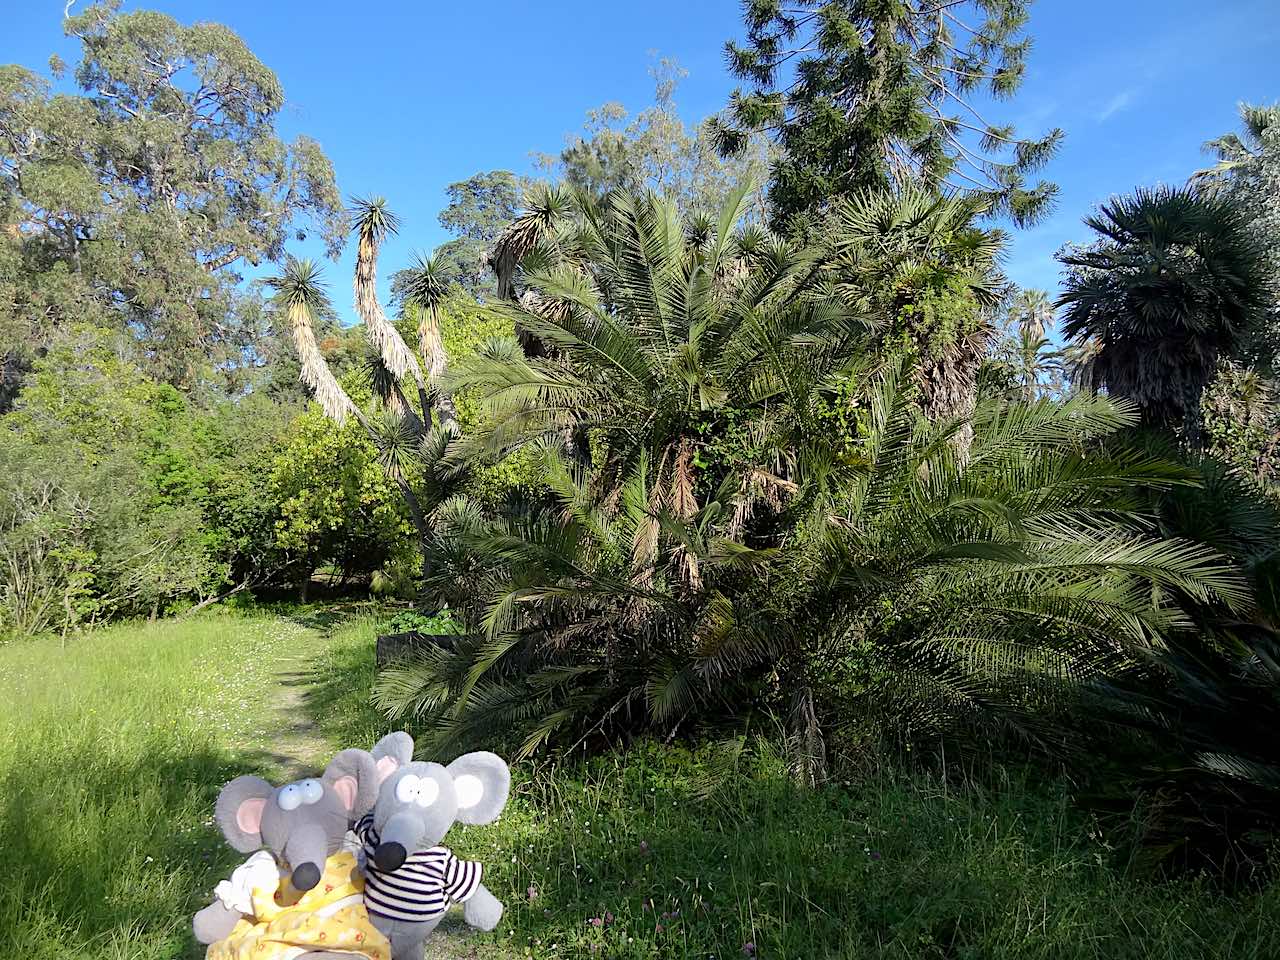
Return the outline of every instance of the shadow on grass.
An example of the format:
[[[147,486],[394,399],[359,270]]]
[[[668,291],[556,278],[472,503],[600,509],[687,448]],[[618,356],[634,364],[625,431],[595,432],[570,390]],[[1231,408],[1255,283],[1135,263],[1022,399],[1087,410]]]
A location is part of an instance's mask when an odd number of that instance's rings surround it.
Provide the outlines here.
[[[375,613],[386,604],[367,600],[351,600],[327,603],[321,606],[283,605],[273,608],[273,612],[285,619],[306,628],[324,631],[332,630],[354,617]]]
[[[4,930],[4,956],[44,956],[51,941],[60,945],[62,956],[201,957],[205,949],[193,941],[189,926],[193,912],[206,904],[216,883],[244,858],[229,847],[211,820],[215,802],[222,784],[240,773],[272,771],[276,759],[267,751],[225,752],[206,749],[185,750],[179,745],[136,760],[115,759],[93,749],[49,755],[37,744],[21,744],[0,787],[0,858],[6,865],[5,883],[0,886],[0,930]]]
[[[394,728],[369,702],[376,677],[374,628],[370,627],[367,636],[355,636],[330,644],[316,660],[287,681],[302,686],[301,709],[318,734],[337,747],[360,747],[368,750],[381,735]]]

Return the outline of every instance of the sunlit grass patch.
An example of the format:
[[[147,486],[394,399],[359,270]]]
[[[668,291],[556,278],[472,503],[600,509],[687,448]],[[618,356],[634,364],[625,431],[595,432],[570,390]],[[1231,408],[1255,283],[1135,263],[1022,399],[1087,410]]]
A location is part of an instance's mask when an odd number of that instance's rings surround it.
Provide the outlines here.
[[[61,643],[55,638],[0,648],[0,862],[5,863],[5,880],[0,886],[0,956],[32,958],[80,956],[167,960],[190,950],[189,917],[237,857],[210,824],[217,791],[227,778],[250,770],[271,775],[276,765],[267,753],[277,719],[270,708],[277,659],[316,642],[313,631],[273,616],[208,616],[187,621],[111,627]]]

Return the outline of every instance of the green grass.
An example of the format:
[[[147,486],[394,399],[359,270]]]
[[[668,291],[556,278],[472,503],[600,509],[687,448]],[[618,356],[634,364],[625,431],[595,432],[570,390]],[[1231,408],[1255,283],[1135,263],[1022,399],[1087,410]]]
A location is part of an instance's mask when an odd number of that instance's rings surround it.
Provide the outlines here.
[[[0,956],[30,959],[75,957],[168,958],[191,953],[188,918],[237,858],[211,824],[211,812],[221,783],[247,770],[270,776],[280,773],[280,756],[271,750],[287,732],[272,705],[292,656],[315,649],[319,634],[290,620],[263,617],[211,616],[190,621],[108,628],[61,644],[54,638],[0,647],[0,859],[7,873],[0,887]]]
[[[875,781],[801,793],[790,787],[776,760],[761,758],[710,800],[697,799],[705,762],[681,750],[649,746],[583,763],[519,767],[509,808],[494,826],[456,830],[449,840],[459,853],[484,860],[488,883],[509,908],[498,932],[435,948],[433,955],[492,957],[744,957],[747,943],[759,958],[928,957],[1268,958],[1280,956],[1280,898],[1274,889],[1228,899],[1205,882],[1150,884],[1122,874],[1060,789],[1008,776],[958,790],[926,777],[887,774]],[[366,704],[373,673],[374,614],[302,609],[107,629],[62,646],[54,639],[0,648],[0,853],[8,875],[0,886],[0,958],[167,958],[200,956],[187,931],[190,916],[237,861],[209,820],[222,781],[243,771],[279,776],[292,753],[318,764],[337,746],[367,746],[388,728]]]

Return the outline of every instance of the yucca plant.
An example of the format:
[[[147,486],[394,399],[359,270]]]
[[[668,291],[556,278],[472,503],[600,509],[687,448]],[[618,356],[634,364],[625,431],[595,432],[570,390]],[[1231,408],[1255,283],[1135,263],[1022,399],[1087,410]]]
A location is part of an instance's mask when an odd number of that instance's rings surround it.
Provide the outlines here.
[[[432,275],[415,277],[412,295],[423,311],[420,343],[430,365],[425,376],[420,362],[382,310],[376,291],[376,261],[382,242],[397,230],[399,222],[382,198],[354,200],[348,216],[357,239],[357,255],[353,287],[356,307],[372,349],[364,370],[372,395],[381,406],[366,412],[354,403],[334,376],[316,342],[313,319],[322,307],[332,310],[317,266],[310,261],[289,260],[281,276],[266,281],[276,290],[276,300],[290,325],[302,365],[301,379],[309,386],[328,417],[342,424],[348,415],[356,417],[378,452],[378,461],[400,492],[425,551],[433,537],[432,511],[445,497],[430,480],[462,476],[459,466],[442,467],[444,446],[457,434],[447,393],[436,392],[434,403],[428,387],[442,376],[446,359],[440,339],[438,310],[440,299],[432,285]],[[417,409],[403,393],[406,380],[416,388]]]
[[[449,293],[437,256],[425,257],[417,255],[412,266],[405,271],[405,311],[415,317],[419,340],[419,349],[426,365],[426,377],[433,390],[436,409],[442,422],[452,422],[456,417],[456,410],[451,395],[442,382],[448,365],[448,355],[444,345],[441,326],[441,309]]]
[[[314,261],[289,257],[280,275],[266,280],[267,285],[275,291],[274,300],[286,319],[301,363],[300,378],[310,389],[327,416],[342,426],[349,414],[359,415],[359,411],[334,376],[319,347],[315,335],[315,316],[330,303],[320,267]]]

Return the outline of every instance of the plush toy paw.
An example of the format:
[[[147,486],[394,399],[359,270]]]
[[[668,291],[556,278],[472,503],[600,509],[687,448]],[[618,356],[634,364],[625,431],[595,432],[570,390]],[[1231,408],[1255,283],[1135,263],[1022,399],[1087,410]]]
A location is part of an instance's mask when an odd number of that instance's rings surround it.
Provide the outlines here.
[[[504,909],[500,901],[489,891],[484,886],[480,886],[473,895],[464,904],[464,918],[469,925],[484,931],[490,931],[496,928],[502,917]]]
[[[206,945],[214,943],[228,937],[236,925],[244,916],[240,911],[230,908],[221,900],[215,900],[213,903],[196,913],[193,919],[193,934],[198,942]]]

